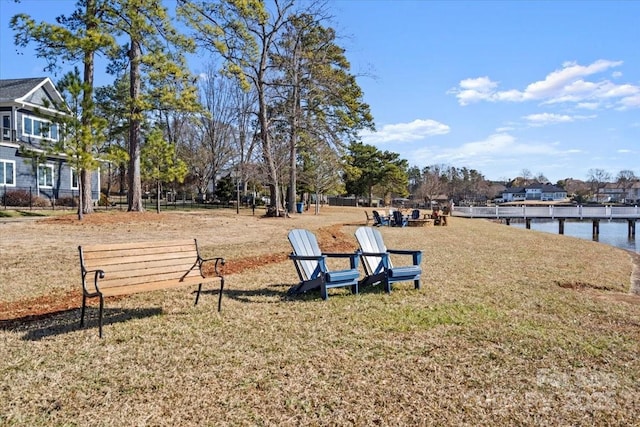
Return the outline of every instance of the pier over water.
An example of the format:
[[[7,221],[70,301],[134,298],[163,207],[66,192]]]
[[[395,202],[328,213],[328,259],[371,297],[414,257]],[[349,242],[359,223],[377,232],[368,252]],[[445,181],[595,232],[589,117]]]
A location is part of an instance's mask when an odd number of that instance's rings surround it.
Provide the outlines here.
[[[629,238],[634,238],[636,233],[636,223],[640,218],[640,207],[636,206],[557,206],[553,205],[545,206],[524,206],[463,207],[456,206],[452,212],[453,216],[472,218],[501,219],[509,226],[511,219],[520,219],[524,221],[527,229],[531,228],[531,219],[549,219],[558,221],[558,234],[564,234],[565,221],[570,220],[592,220],[594,236],[599,234],[601,220],[627,221]]]

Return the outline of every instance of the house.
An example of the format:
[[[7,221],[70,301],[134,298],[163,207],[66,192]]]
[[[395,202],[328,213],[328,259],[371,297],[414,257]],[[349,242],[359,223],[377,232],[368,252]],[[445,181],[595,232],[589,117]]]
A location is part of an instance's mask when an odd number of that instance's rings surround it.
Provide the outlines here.
[[[502,197],[505,202],[520,201],[561,201],[567,198],[567,192],[561,188],[548,183],[534,183],[525,187],[512,187],[505,190]]]
[[[65,155],[47,152],[43,143],[57,141],[61,136],[59,125],[49,120],[57,112],[53,106],[63,105],[63,98],[49,78],[24,78],[20,79],[0,79],[0,121],[1,127],[0,150],[0,198],[13,191],[22,191],[55,203],[61,199],[78,197],[78,171],[69,165]],[[99,171],[93,171],[92,176],[92,199],[98,202],[100,193]]]
[[[606,183],[603,187],[599,188],[595,198],[597,202],[604,203],[612,202],[613,203],[640,203],[640,181],[632,181],[628,182],[624,182]]]

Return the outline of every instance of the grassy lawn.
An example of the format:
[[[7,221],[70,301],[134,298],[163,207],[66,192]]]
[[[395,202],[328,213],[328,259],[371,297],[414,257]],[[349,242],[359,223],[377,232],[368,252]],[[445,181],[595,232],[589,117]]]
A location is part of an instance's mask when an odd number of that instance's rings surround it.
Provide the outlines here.
[[[38,426],[209,425],[520,425],[637,426],[640,400],[640,297],[631,294],[632,257],[625,251],[594,242],[509,227],[487,221],[450,218],[448,227],[381,228],[387,248],[423,249],[422,290],[413,290],[413,283],[397,283],[389,296],[377,285],[352,296],[346,289],[331,289],[329,301],[321,301],[318,292],[292,298],[285,293],[298,280],[288,255],[287,231],[295,227],[313,230],[324,250],[355,250],[354,230],[365,222],[362,208],[324,208],[318,217],[306,212],[288,219],[265,218],[223,209],[207,212],[145,214],[97,213],[80,223],[71,216],[23,222],[0,222],[0,378],[0,425]],[[106,300],[104,339],[98,339],[96,306],[92,305],[88,327],[79,329],[80,283],[77,246],[83,244],[183,238],[197,237],[205,256],[227,257],[227,285],[221,314],[217,312],[217,295],[205,294],[194,308],[192,289],[153,292]]]

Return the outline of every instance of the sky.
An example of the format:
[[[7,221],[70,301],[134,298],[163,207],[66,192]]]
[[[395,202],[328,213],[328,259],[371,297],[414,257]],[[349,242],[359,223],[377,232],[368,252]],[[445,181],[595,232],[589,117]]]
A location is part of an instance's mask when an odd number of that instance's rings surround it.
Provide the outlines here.
[[[362,132],[362,141],[383,150],[397,153],[412,166],[444,165],[477,170],[489,180],[504,180],[521,176],[525,170],[535,176],[542,174],[552,183],[568,178],[588,180],[590,170],[601,169],[615,177],[621,170],[630,170],[640,177],[640,1],[524,1],[328,0],[327,7],[339,39],[375,120],[376,132]],[[45,61],[35,56],[32,48],[15,48],[9,22],[12,15],[24,12],[39,20],[53,22],[56,16],[69,13],[75,4],[74,0],[0,0],[0,78],[41,77],[60,78],[44,72]],[[196,55],[190,61],[191,71],[197,74],[206,70],[206,55]],[[97,85],[112,83],[110,76],[97,76]]]

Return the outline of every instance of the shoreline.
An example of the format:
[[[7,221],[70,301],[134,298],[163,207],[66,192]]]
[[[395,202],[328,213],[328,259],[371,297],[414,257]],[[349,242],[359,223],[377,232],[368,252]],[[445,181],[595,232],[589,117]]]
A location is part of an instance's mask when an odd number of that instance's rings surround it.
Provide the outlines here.
[[[629,250],[632,264],[632,270],[630,280],[631,281],[630,292],[631,294],[640,296],[640,254],[635,253]]]

